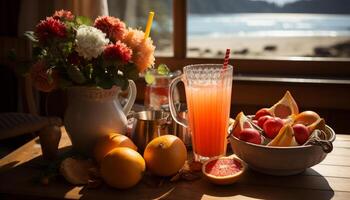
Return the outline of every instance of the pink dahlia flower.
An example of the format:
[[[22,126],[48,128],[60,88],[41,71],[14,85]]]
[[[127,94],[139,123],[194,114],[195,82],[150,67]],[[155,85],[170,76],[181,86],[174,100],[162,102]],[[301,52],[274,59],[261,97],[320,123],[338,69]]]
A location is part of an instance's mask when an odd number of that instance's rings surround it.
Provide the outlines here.
[[[98,17],[95,21],[94,26],[95,27],[99,29],[106,34],[108,38],[114,41],[117,41],[123,39],[126,30],[126,26],[124,22],[117,18],[108,16],[100,16],[102,17]]]
[[[55,19],[60,20],[64,20],[71,21],[73,20],[75,16],[73,15],[71,11],[63,10],[58,10],[60,11],[55,11],[55,12],[52,17]]]
[[[39,91],[48,92],[58,88],[59,75],[58,72],[53,69],[50,69],[54,71],[49,72],[46,66],[44,61],[39,61],[33,65],[30,72],[31,77],[35,88],[39,90]],[[51,73],[51,77],[49,77],[49,73]]]
[[[121,61],[122,63],[126,63],[130,61],[132,56],[132,50],[123,43],[119,41],[118,40],[115,44],[111,44],[107,46],[104,50],[103,55],[106,60],[117,61]]]
[[[67,32],[66,28],[64,24],[58,20],[57,20],[52,17],[47,17],[46,20],[41,20],[39,24],[37,25],[35,30],[35,34],[38,38],[40,43],[45,43],[49,40],[53,39],[54,38],[62,38],[66,37]]]

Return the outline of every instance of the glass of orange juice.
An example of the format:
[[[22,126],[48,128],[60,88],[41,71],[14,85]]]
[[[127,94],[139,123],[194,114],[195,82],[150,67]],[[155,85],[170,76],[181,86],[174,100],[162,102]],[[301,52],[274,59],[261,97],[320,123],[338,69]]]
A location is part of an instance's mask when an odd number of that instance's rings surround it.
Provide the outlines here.
[[[185,66],[183,69],[184,74],[176,78],[170,83],[169,98],[169,102],[171,114],[175,121],[185,127],[190,131],[192,138],[192,145],[195,161],[204,161],[212,157],[225,155],[227,143],[226,139],[229,119],[231,101],[232,81],[233,68],[230,64],[227,67],[223,68],[222,64],[197,64]],[[180,81],[184,82],[185,88],[188,113],[188,120],[179,117],[173,102],[173,92]]]

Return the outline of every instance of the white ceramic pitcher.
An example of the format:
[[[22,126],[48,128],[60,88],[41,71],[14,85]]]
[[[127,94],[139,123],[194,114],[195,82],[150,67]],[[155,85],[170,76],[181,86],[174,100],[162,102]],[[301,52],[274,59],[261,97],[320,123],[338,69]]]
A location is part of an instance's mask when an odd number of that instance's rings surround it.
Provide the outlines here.
[[[129,93],[126,104],[122,108],[118,96],[121,91],[120,87],[115,86],[110,89],[103,89],[95,87],[72,87],[68,89],[68,106],[64,118],[64,124],[75,150],[82,154],[89,155],[93,149],[97,138],[106,134],[114,132],[123,134],[126,132],[127,120],[126,116],[132,108],[136,98],[136,84],[131,80],[129,80]]]

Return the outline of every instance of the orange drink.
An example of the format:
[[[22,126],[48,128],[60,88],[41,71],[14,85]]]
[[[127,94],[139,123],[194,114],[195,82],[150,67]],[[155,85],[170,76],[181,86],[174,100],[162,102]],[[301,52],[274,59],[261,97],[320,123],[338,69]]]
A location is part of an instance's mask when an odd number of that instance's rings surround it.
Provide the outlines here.
[[[169,103],[172,116],[176,122],[188,128],[192,137],[192,145],[194,154],[197,161],[205,160],[211,157],[223,155],[226,153],[226,140],[230,110],[231,100],[232,78],[232,66],[223,69],[221,64],[201,64],[197,65],[192,65],[184,67],[184,74],[179,78],[175,79],[171,84],[169,93],[170,99]],[[175,108],[171,102],[172,96],[172,90],[181,79],[184,82],[186,94],[186,98],[188,110],[188,122],[185,120],[178,117]]]

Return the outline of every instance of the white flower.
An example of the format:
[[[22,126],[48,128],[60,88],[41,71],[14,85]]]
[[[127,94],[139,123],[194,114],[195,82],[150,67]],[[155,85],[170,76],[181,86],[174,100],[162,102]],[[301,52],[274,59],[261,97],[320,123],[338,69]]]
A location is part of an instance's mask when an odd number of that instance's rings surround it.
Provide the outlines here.
[[[100,30],[96,28],[91,26],[81,25],[77,30],[76,38],[75,42],[76,42],[76,50],[80,56],[84,57],[85,59],[89,60],[93,58],[97,58],[103,51],[105,46],[109,43],[109,41],[106,37],[106,34],[104,33]]]

